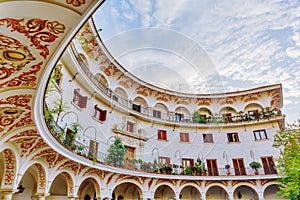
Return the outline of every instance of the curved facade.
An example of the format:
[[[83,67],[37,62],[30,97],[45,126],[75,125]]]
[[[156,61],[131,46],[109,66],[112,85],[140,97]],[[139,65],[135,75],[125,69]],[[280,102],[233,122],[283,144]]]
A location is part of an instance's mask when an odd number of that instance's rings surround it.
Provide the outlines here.
[[[282,101],[282,89],[280,84],[229,93],[211,94],[187,94],[166,90],[149,84],[135,77],[128,72],[113,59],[96,33],[92,19],[88,20],[92,12],[101,5],[101,1],[65,1],[58,3],[45,1],[7,1],[0,4],[4,9],[5,17],[0,19],[1,55],[1,71],[0,128],[1,132],[0,163],[1,198],[6,199],[171,199],[281,199],[275,194],[278,189],[276,180],[278,176],[274,167],[279,151],[272,147],[274,134],[284,126],[284,117],[281,113]],[[111,160],[108,151],[116,141],[121,141],[127,150],[121,164]],[[262,167],[257,170],[250,168],[249,164],[254,161],[261,163]],[[19,11],[12,14],[11,9]]]

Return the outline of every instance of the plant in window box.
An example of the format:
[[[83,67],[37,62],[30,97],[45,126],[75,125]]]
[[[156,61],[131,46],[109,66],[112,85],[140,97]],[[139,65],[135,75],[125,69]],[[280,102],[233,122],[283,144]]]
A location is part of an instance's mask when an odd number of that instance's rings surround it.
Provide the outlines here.
[[[228,164],[226,164],[225,167],[226,170],[227,168],[227,175],[230,175],[231,174],[230,169],[231,166]]]
[[[97,156],[95,154],[89,153],[88,156],[89,159],[92,160],[94,164],[97,163],[98,159],[97,161]]]
[[[260,163],[255,161],[252,162],[248,165],[253,169],[255,170],[255,175],[258,175],[259,171],[258,173],[258,169],[262,167]]]
[[[80,156],[85,148],[85,146],[83,145],[78,145],[80,146],[77,146],[78,153]]]
[[[141,168],[141,164],[144,162],[140,159],[136,160],[135,164],[135,168],[136,170],[140,170]]]

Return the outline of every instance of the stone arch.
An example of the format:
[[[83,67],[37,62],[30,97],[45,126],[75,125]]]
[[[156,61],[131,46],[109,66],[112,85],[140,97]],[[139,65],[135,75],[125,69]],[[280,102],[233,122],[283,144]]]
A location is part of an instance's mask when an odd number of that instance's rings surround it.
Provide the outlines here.
[[[233,191],[233,195],[234,199],[258,199],[258,194],[255,188],[251,184],[245,183],[242,182],[235,187]]]
[[[250,110],[258,109],[256,110],[261,111],[265,108],[258,102],[250,102],[248,103],[244,106],[243,111],[245,113],[249,111]]]
[[[201,114],[209,116],[212,116],[213,114],[212,110],[210,110],[212,109],[206,106],[202,106],[198,108],[198,110],[200,113]]]
[[[201,199],[201,193],[199,189],[199,186],[195,184],[191,183],[187,183],[189,184],[185,184],[180,190],[180,191],[179,195],[180,194],[179,198],[182,199],[188,199],[192,200]]]
[[[148,103],[146,99],[142,96],[139,95],[137,96],[133,99],[133,103],[139,104],[146,108],[148,107]]]
[[[159,118],[163,118],[164,114],[167,114],[169,112],[169,108],[164,103],[158,102],[153,106],[153,116]]]
[[[275,194],[279,191],[279,183],[277,182],[269,182],[265,185],[264,185],[262,189],[263,189],[263,196],[265,200],[283,200],[285,199],[280,196]]]
[[[62,172],[58,174],[57,174],[53,180],[51,186],[49,186],[49,193],[51,194],[51,198],[62,197],[62,196],[66,197],[68,196],[70,191],[69,190],[70,187],[68,181],[68,175],[66,175],[66,172]]]
[[[79,188],[78,189],[77,194],[79,199],[84,199],[85,196],[88,195],[93,198],[98,196],[100,192],[100,188],[99,184],[95,178],[93,177],[86,177],[80,184]],[[92,187],[91,185],[92,183]]]
[[[14,182],[16,174],[16,166],[17,168],[16,158],[15,154],[13,150],[6,148],[8,149],[4,149],[1,153],[3,156],[3,172],[2,177],[1,188],[13,188],[14,186]]]
[[[163,183],[156,185],[154,194],[154,199],[160,200],[167,199],[175,199],[175,195],[176,193],[173,188],[174,188],[174,184],[173,186],[172,184],[167,182],[163,182]]]
[[[119,86],[116,88],[115,87],[114,93],[116,96],[112,98],[120,97],[118,98],[121,98],[126,101],[128,100],[128,95],[126,91],[126,90]],[[118,99],[117,101],[119,101]]]
[[[27,167],[25,172],[18,183],[18,188],[17,186],[18,192],[13,195],[13,199],[14,198],[20,199],[18,198],[26,199],[30,199],[35,196],[36,193],[44,193],[46,188],[46,174],[44,166],[41,165],[43,164],[37,163],[33,163],[31,166]],[[21,188],[25,189],[22,192]]]
[[[65,177],[67,181],[68,195],[70,195],[74,194],[74,183],[71,175],[67,172],[62,172],[62,173]]]
[[[141,199],[143,195],[142,191],[143,191],[141,186],[140,185],[137,181],[131,180],[126,179],[121,181],[113,187],[113,197],[114,195],[116,199],[117,198],[122,195],[123,199]]]
[[[222,199],[226,199],[228,195],[228,193],[225,186],[223,184],[219,183],[214,183],[210,185],[207,188],[206,193],[205,191],[206,197],[207,200]]]
[[[100,73],[96,73],[95,76],[98,82],[107,88],[109,88],[109,84],[107,79],[104,75]]]
[[[233,115],[237,115],[238,113],[237,109],[231,105],[226,105],[222,107],[221,107],[219,111],[219,115],[221,115],[227,113],[232,113]]]
[[[181,105],[181,106],[176,107],[174,111],[175,111],[175,121],[183,121],[185,119],[191,119],[191,114],[188,108],[184,106]]]

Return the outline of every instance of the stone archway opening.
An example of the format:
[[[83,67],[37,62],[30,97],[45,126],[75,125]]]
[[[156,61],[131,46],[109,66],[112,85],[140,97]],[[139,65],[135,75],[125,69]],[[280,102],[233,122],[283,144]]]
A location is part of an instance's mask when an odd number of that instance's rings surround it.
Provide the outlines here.
[[[274,185],[269,185],[269,186],[265,188],[263,195],[265,200],[284,200],[284,198],[278,195],[275,194],[279,191],[279,188],[277,184],[272,184]]]
[[[187,186],[183,188],[180,193],[180,199],[183,200],[196,200],[201,199],[201,195],[199,191],[196,187],[192,186]]]
[[[95,180],[93,178],[89,178],[85,180],[80,184],[78,191],[78,195],[79,199],[85,199],[83,200],[88,199],[86,200],[90,199],[91,200],[95,199],[96,195],[96,191]]]
[[[206,200],[212,200],[221,199],[228,200],[228,195],[227,193],[222,187],[218,186],[213,186],[209,188],[206,193]]]
[[[56,176],[54,180],[53,180],[49,191],[50,195],[47,199],[52,199],[65,197],[66,199],[68,195],[68,186],[66,177],[62,174],[58,174],[60,175]]]
[[[241,200],[254,200],[259,199],[258,194],[254,189],[248,186],[244,185],[237,187],[234,192],[233,194],[234,198],[234,199]]]
[[[157,200],[168,200],[175,199],[175,194],[173,190],[172,190],[170,186],[166,185],[162,185],[160,186],[156,189],[156,190],[154,194],[154,199]]]
[[[113,200],[123,200],[130,199],[137,200],[141,198],[142,198],[142,194],[140,190],[137,185],[136,185],[132,183],[121,183],[120,185],[116,186],[113,192]]]

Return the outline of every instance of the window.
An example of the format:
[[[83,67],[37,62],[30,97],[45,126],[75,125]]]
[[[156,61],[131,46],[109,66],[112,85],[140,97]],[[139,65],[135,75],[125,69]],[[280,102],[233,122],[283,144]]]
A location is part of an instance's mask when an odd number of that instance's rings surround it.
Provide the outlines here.
[[[182,158],[182,165],[183,167],[194,166],[194,159],[184,158]]]
[[[239,142],[238,133],[227,133],[228,142]]]
[[[218,173],[217,160],[215,159],[207,159],[206,161],[208,170],[208,174],[211,176],[216,176],[220,175]]]
[[[102,110],[98,107],[97,103],[94,108],[95,110],[94,117],[99,120],[102,121],[106,121],[107,110],[106,112],[106,110]]]
[[[189,142],[189,133],[180,133],[180,142]]]
[[[132,105],[132,109],[138,112],[142,111],[141,110],[141,105],[133,104]]]
[[[203,134],[203,142],[206,143],[213,143],[213,135],[211,134]]]
[[[275,164],[273,160],[273,157],[271,156],[267,157],[261,157],[262,162],[263,166],[263,167],[265,174],[277,174],[276,168],[275,170],[274,168]]]
[[[267,136],[266,132],[263,128],[263,130],[257,130],[253,131],[255,139],[256,140],[261,140],[268,139]]]
[[[127,122],[127,126],[126,130],[129,132],[133,133],[134,131],[134,124],[130,122]]]
[[[158,130],[158,139],[161,140],[167,140],[167,135],[166,130]]]
[[[74,104],[75,104],[81,108],[86,108],[87,104],[87,98],[88,100],[87,96],[84,96],[80,95],[80,89],[78,88],[79,89],[74,89],[74,93],[73,100],[72,100]]]
[[[155,110],[153,110],[153,117],[160,118],[161,118],[161,111]]]
[[[168,157],[158,157],[158,162],[161,164],[170,164],[170,158]]]
[[[244,166],[244,162],[242,158],[238,159],[232,159],[233,163],[234,171],[235,171],[235,175],[246,175],[245,167]]]

